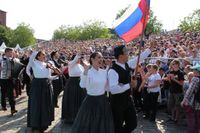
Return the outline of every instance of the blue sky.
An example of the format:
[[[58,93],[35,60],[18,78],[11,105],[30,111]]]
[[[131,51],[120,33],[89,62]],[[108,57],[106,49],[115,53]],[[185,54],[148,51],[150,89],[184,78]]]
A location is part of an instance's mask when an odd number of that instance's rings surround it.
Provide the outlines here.
[[[45,39],[51,39],[53,32],[57,28],[62,25],[78,25],[83,23],[84,21],[94,19],[104,21],[108,27],[112,27],[115,18],[118,11],[126,7],[130,4],[136,5],[140,0],[17,0],[0,0],[0,9],[7,12],[7,26],[12,28],[13,30],[19,23],[24,22],[29,25],[34,29],[36,38]],[[200,0],[151,0],[151,8],[160,21],[163,23],[163,28],[170,30],[176,28],[183,17],[189,15],[194,10],[200,8]]]

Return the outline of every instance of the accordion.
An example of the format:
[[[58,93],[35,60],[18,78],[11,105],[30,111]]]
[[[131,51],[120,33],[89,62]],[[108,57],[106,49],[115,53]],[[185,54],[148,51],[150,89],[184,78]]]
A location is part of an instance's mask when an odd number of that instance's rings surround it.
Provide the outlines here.
[[[24,65],[22,63],[11,60],[5,59],[4,58],[1,62],[1,71],[0,78],[3,79],[16,78],[20,75],[19,74],[24,67]]]
[[[1,62],[1,77],[0,78],[3,79],[9,79],[11,76],[11,62],[9,60],[5,59],[4,58]]]

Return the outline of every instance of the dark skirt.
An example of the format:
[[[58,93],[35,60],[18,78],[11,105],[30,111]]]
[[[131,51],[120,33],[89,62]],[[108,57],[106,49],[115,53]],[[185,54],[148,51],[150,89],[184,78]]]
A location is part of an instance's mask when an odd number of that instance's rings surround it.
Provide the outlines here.
[[[64,93],[62,103],[62,118],[66,123],[70,123],[72,124],[75,119],[82,102],[86,94],[85,89],[84,89],[79,86],[80,78],[78,77],[70,77],[67,84],[66,85],[64,89]]]
[[[54,113],[53,98],[52,86],[51,82],[47,79],[45,78],[41,79],[37,79],[35,77],[32,81],[30,92],[29,100],[28,104],[28,127],[32,127],[34,129],[40,130],[44,130],[48,128],[48,127],[54,119]]]
[[[83,102],[75,120],[74,124],[73,124],[71,133],[114,133],[114,127],[111,109],[110,105],[107,98],[106,99],[105,95],[97,96],[90,96],[88,95]]]

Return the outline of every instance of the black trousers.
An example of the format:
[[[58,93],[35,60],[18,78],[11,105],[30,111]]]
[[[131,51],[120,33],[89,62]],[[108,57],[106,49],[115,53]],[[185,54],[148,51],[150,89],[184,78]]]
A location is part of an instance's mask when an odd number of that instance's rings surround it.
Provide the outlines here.
[[[145,87],[142,92],[143,102],[143,111],[146,113],[148,109],[148,99],[147,94],[148,96],[147,88]]]
[[[142,102],[142,93],[137,91],[139,90],[138,89],[134,91],[133,90],[133,95],[132,93],[135,105],[136,108],[140,107],[141,109],[143,105]]]
[[[31,86],[31,83],[30,82],[25,84],[26,86],[26,91],[28,97],[29,95],[30,90]]]
[[[151,120],[155,120],[157,111],[157,102],[159,94],[159,92],[151,92],[147,94],[146,97],[147,104],[145,105],[147,105],[146,110],[147,108],[146,112],[146,114],[149,118],[150,117]]]
[[[23,74],[23,79],[22,84],[23,82],[23,87],[22,87],[23,89],[25,85],[26,86],[26,90],[27,96],[29,96],[29,92],[31,87],[31,82],[30,77],[26,74],[25,70]]]
[[[53,98],[54,106],[57,106],[58,104],[58,97],[61,92],[63,89],[62,90],[63,85],[63,81],[62,83],[60,78],[52,81],[53,87]]]
[[[1,104],[3,108],[6,108],[6,97],[8,97],[10,106],[11,108],[11,110],[15,110],[15,101],[13,91],[14,87],[12,79],[0,79],[1,93],[2,94],[1,99]]]
[[[137,120],[136,113],[133,101],[131,96],[126,92],[125,93],[113,95],[111,97],[111,105],[113,116],[115,129],[115,133],[131,133],[137,126]]]
[[[26,93],[28,97],[29,95],[29,94],[31,86],[31,82],[28,76],[27,78],[24,82],[23,80],[23,87],[22,87],[23,89],[25,85],[26,87]]]

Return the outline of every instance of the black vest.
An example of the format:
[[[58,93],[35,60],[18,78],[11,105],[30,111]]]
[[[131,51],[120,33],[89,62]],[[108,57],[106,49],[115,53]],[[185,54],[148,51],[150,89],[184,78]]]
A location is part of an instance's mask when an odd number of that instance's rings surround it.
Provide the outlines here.
[[[129,103],[133,104],[130,102],[127,102],[130,100],[131,90],[132,89],[129,89],[125,91],[125,92],[117,94],[112,94],[111,97],[111,103],[113,107],[118,107],[119,105],[119,108],[128,108],[129,104]],[[112,67],[110,68],[114,70],[118,73],[119,78],[118,82],[122,84],[127,84],[131,82],[131,70],[126,62],[125,66],[126,70],[120,66],[115,63],[114,63]]]
[[[50,61],[54,62],[55,67],[60,68],[61,68],[61,64],[60,64],[56,61],[53,59]],[[53,72],[52,75],[53,76],[57,75],[57,74]]]
[[[131,74],[131,70],[126,62],[125,66],[126,70],[120,66],[115,63],[114,63],[112,67],[110,68],[113,69],[118,73],[119,78],[118,82],[124,84],[130,83],[131,81],[131,76],[130,72]]]
[[[61,64],[56,61],[53,59],[52,60],[57,68],[61,68]]]

